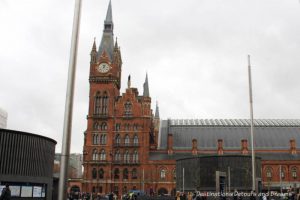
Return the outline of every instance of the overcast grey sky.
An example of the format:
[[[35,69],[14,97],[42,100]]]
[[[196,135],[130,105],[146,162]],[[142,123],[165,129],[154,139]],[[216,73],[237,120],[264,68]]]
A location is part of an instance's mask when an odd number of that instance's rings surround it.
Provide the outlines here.
[[[162,0],[112,0],[113,18],[115,27],[114,32],[120,46],[123,60],[122,83],[122,92],[124,92],[127,76],[131,74],[132,86],[138,88],[141,95],[146,72],[148,71],[152,108],[155,109],[155,101],[159,102],[160,114],[163,119],[172,118],[249,118],[249,106],[247,70],[247,54],[251,54],[254,98],[254,118],[299,118],[300,86],[299,76],[300,72],[300,4],[298,0]],[[58,143],[56,151],[61,151],[64,108],[74,5],[74,0],[0,0],[0,107],[8,112],[8,128],[40,134],[55,139]],[[101,39],[103,24],[109,0],[83,0],[77,72],[73,122],[72,152],[82,152],[83,134],[86,128],[86,117],[88,109],[88,92],[89,56],[94,36],[98,46]]]

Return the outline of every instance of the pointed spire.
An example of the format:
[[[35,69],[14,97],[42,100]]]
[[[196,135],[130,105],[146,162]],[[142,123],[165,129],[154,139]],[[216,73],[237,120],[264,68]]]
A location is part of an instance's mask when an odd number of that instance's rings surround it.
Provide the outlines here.
[[[143,95],[145,97],[149,97],[150,96],[149,91],[148,79],[148,75],[146,72],[146,77],[145,81],[143,85],[143,90],[144,88]]]
[[[107,12],[106,16],[105,23],[110,22],[112,23],[112,11],[111,0],[110,0]]]
[[[110,0],[107,11],[106,18],[104,21],[104,28],[102,38],[98,51],[98,59],[102,54],[105,49],[111,61],[112,59],[114,47],[114,41],[113,30],[112,11],[111,1]]]
[[[94,43],[93,41],[92,51],[96,51],[96,44],[95,40],[96,38],[94,36]]]
[[[160,118],[159,113],[158,101],[156,101],[156,107],[155,114],[155,118],[159,119]]]
[[[118,48],[118,44],[117,40],[118,38],[116,36],[115,47],[113,48]]]
[[[129,89],[131,86],[131,76],[129,74],[128,79],[127,85]]]

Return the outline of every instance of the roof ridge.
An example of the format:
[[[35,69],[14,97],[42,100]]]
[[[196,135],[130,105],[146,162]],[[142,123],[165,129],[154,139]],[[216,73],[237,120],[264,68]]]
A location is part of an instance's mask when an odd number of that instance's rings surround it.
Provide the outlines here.
[[[236,127],[250,126],[250,119],[169,119],[170,121],[170,125],[175,125],[181,126],[179,125],[186,126],[190,125],[193,126],[238,126]],[[254,119],[254,126],[262,127],[266,126],[271,127],[281,127],[300,126],[300,119]]]

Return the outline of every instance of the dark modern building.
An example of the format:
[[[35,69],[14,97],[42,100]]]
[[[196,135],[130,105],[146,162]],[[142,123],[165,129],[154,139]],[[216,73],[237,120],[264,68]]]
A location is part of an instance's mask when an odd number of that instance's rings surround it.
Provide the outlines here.
[[[213,191],[224,192],[230,189],[236,189],[239,191],[252,191],[252,157],[243,155],[216,155],[214,156],[202,156],[186,158],[177,160],[176,165],[176,175],[177,179],[176,184],[176,188],[181,191],[194,191],[196,190],[201,191]],[[261,189],[261,159],[257,157],[255,161],[256,167],[256,180],[260,186],[259,188]]]
[[[55,149],[56,141],[52,139],[42,136],[30,133],[5,129],[0,129],[0,191],[6,183],[9,183],[11,190],[12,197],[18,199],[35,197],[38,199],[43,199],[48,200],[52,199],[53,168]]]

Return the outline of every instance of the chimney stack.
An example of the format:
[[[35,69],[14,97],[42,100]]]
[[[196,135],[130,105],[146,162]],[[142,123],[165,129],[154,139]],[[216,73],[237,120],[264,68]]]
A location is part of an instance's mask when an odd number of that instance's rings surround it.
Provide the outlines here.
[[[241,142],[241,148],[242,154],[248,154],[249,153],[248,148],[248,143],[247,139],[242,139]]]
[[[290,153],[293,154],[297,154],[296,146],[296,142],[294,138],[290,140]]]
[[[218,155],[223,155],[224,151],[223,153],[223,140],[222,139],[218,139],[218,147],[217,152],[218,150]]]
[[[192,153],[193,155],[197,155],[198,151],[197,144],[197,139],[193,139],[192,142]]]
[[[169,133],[168,135],[167,142],[167,147],[168,153],[169,155],[173,154],[173,135]]]

